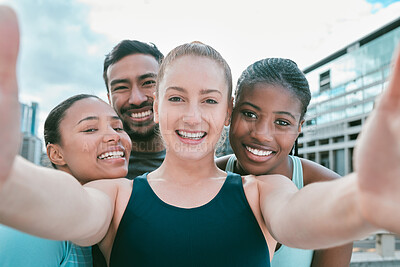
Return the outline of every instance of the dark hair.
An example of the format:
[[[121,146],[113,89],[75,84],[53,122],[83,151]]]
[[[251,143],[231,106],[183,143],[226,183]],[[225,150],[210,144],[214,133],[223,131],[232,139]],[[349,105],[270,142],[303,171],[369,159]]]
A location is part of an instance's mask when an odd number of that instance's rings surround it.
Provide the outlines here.
[[[237,102],[244,88],[252,88],[255,84],[263,83],[282,86],[293,93],[299,100],[301,104],[301,112],[300,121],[303,119],[311,99],[311,94],[308,82],[304,74],[292,60],[280,58],[268,58],[261,60],[254,63],[248,67],[243,72],[238,80],[235,95],[235,103]],[[298,153],[297,138],[292,149],[292,154],[297,155]]]
[[[107,71],[109,66],[117,62],[123,58],[129,55],[136,54],[141,54],[150,55],[154,57],[160,64],[164,56],[153,43],[146,43],[135,40],[123,40],[114,47],[111,52],[107,54],[104,61],[103,74],[103,78],[106,84],[107,92],[109,92],[108,84]]]
[[[59,129],[60,124],[64,117],[67,110],[76,102],[83,99],[89,98],[93,98],[100,99],[100,98],[94,95],[86,94],[80,94],[71,97],[65,100],[52,109],[47,117],[45,121],[44,128],[44,135],[45,145],[52,144],[61,144],[61,135]],[[52,163],[52,165],[55,169],[55,164]]]
[[[311,98],[311,94],[308,82],[302,71],[298,67],[296,63],[289,59],[277,58],[265,58],[267,59],[260,60],[252,64],[243,71],[238,81],[235,94],[235,101],[236,103],[244,88],[252,88],[255,84],[263,83],[282,86],[292,92],[301,102],[301,115],[300,120],[303,119]]]
[[[215,61],[217,63],[223,68],[225,75],[226,82],[228,86],[228,100],[232,99],[231,98],[232,92],[232,79],[231,70],[229,66],[225,60],[220,53],[210,46],[197,41],[192,42],[184,44],[177,47],[170,51],[161,64],[157,78],[156,87],[156,92],[158,95],[159,88],[158,86],[160,81],[162,80],[165,73],[165,69],[175,60],[183,56],[196,56],[208,58]]]

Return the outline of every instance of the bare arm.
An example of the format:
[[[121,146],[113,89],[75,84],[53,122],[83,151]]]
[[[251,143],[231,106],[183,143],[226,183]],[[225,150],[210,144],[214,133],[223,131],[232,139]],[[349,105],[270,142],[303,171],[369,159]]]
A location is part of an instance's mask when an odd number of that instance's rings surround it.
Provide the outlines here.
[[[363,237],[377,229],[365,222],[360,212],[358,204],[357,177],[353,174],[348,177],[328,182],[313,183],[299,190],[286,178],[278,175],[260,177],[259,191],[260,193],[261,211],[267,227],[276,240],[281,243],[289,246],[307,249],[326,248],[344,244]],[[292,221],[296,221],[297,226],[295,230],[290,225]]]
[[[4,6],[0,6],[0,92],[0,122],[2,126],[2,130],[0,132],[0,145],[2,152],[0,156],[0,188],[8,176],[15,156],[18,150],[18,145],[20,141],[19,126],[20,128],[19,120],[20,118],[19,113],[18,90],[16,74],[16,68],[19,45],[19,32],[17,20],[15,13],[9,8]]]
[[[320,266],[323,267],[348,267],[350,263],[351,259],[352,252],[353,246],[353,242],[340,246],[326,249],[316,250],[314,252],[313,258],[311,266],[316,267]],[[307,185],[315,182],[324,181],[331,181],[340,178],[340,175],[325,167],[319,164],[305,159],[301,159],[303,170],[303,176],[304,184]]]
[[[394,67],[391,76],[391,80],[388,87],[383,93],[376,105],[374,110],[369,117],[366,124],[363,128],[356,145],[354,166],[359,175],[360,201],[361,210],[363,214],[370,222],[379,227],[400,234],[400,214],[399,210],[400,202],[400,53],[397,53],[397,58],[394,62]]]
[[[352,253],[353,243],[349,243],[342,246],[327,249],[319,250],[315,250],[314,253],[312,262],[311,267],[348,267],[350,264]]]
[[[98,243],[106,234],[112,218],[114,206],[114,202],[109,195],[97,189],[89,187],[84,187],[72,176],[64,172],[37,166],[20,157],[16,157],[9,178],[4,184],[0,191],[0,223],[7,225],[31,234],[50,239],[63,240],[70,240],[80,245],[92,245]]]

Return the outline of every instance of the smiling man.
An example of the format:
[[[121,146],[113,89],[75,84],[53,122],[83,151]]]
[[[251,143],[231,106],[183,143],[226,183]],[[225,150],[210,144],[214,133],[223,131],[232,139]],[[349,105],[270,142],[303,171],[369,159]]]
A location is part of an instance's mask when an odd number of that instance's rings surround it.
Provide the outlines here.
[[[123,40],[113,48],[111,52],[105,57],[103,76],[107,89],[108,98],[110,103],[122,120],[126,131],[132,140],[132,152],[130,157],[129,170],[127,177],[131,179],[146,172],[152,171],[160,166],[165,156],[165,148],[158,131],[158,126],[153,119],[153,105],[156,79],[160,63],[163,58],[163,55],[154,44],[149,44],[134,40]]]

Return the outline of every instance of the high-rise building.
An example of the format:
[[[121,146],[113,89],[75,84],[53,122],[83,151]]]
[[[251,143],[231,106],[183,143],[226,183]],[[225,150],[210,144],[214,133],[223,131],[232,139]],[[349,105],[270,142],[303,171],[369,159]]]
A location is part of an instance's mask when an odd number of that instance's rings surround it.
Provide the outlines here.
[[[323,165],[342,175],[347,174],[353,170],[352,159],[354,146],[358,135],[368,115],[374,107],[374,100],[388,84],[388,79],[391,69],[391,61],[397,48],[400,44],[400,18],[399,18],[364,37],[303,70],[309,82],[312,95],[311,102],[306,115],[306,120],[303,127],[303,131],[299,138],[299,155]]]
[[[30,106],[26,104],[21,104],[21,126],[22,142],[20,148],[19,154],[23,157],[32,162],[39,165],[41,164],[42,147],[42,143],[41,139],[37,136],[38,114],[38,103],[33,102]]]

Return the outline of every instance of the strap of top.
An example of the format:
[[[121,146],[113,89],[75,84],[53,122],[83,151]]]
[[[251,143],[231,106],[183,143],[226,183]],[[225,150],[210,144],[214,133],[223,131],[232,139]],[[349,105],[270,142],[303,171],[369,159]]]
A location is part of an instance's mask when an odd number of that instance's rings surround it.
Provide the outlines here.
[[[293,164],[293,168],[292,179],[293,183],[300,189],[304,186],[303,179],[303,174],[302,165],[299,157],[289,155],[289,156],[292,160]]]
[[[225,171],[234,172],[234,165],[236,161],[237,158],[236,158],[235,154],[232,154],[228,160],[227,165],[226,163]]]
[[[300,189],[304,186],[303,179],[303,174],[302,165],[299,157],[289,155],[289,158],[292,160],[293,164],[292,182]],[[225,171],[233,172],[234,170],[234,166],[237,159],[235,155],[231,155],[227,162],[225,169]]]

